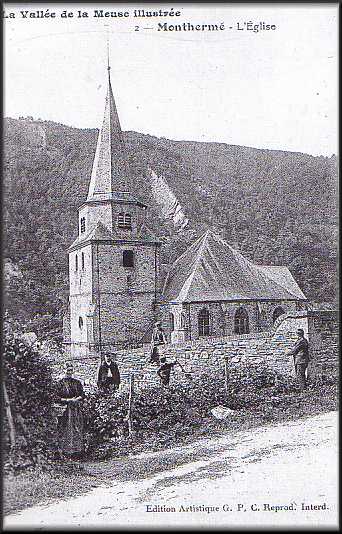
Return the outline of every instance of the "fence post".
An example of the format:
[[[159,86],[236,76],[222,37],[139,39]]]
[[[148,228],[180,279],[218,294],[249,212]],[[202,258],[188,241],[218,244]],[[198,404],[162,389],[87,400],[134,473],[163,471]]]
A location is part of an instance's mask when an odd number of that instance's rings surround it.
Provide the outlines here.
[[[129,389],[128,411],[127,419],[128,421],[128,428],[129,436],[131,437],[133,433],[132,422],[131,416],[132,408],[132,404],[134,392],[134,374],[130,374]]]

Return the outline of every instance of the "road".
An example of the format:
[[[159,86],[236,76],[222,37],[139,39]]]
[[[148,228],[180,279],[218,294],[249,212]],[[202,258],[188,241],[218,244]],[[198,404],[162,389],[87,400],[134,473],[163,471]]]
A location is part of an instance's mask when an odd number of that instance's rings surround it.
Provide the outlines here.
[[[139,527],[182,526],[191,527],[226,526],[249,527],[253,526],[337,527],[338,520],[337,503],[337,412],[330,412],[305,419],[240,432],[210,439],[203,439],[186,446],[174,448],[164,452],[144,453],[130,459],[137,468],[145,463],[153,464],[153,458],[158,459],[159,467],[137,477],[131,476],[107,486],[100,486],[85,495],[62,501],[33,507],[5,518],[4,525],[5,530],[28,528],[38,530],[60,527],[76,528],[93,527]],[[165,460],[165,468],[160,469],[160,459]]]

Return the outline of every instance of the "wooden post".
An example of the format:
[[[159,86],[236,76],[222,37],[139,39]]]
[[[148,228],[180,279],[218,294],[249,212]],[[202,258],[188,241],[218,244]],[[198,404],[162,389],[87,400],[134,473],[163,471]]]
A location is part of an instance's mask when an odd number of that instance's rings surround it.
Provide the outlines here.
[[[226,357],[224,358],[225,372],[225,387],[227,395],[227,398],[229,395],[229,388],[228,390],[229,382],[228,364],[228,358]]]
[[[132,404],[134,392],[134,376],[132,373],[130,376],[129,388],[129,392],[128,411],[127,419],[128,421],[128,426],[129,436],[131,437],[133,433],[132,422],[131,416],[132,408]]]
[[[9,425],[11,447],[14,447],[16,442],[16,434],[13,416],[12,413],[8,395],[6,387],[5,382],[3,382],[3,389],[5,405],[6,413]]]

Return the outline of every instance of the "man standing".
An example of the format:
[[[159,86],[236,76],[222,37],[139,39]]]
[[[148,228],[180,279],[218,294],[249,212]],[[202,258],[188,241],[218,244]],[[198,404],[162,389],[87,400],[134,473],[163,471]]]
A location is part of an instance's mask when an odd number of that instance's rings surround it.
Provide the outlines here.
[[[158,363],[161,356],[161,347],[166,344],[166,337],[160,322],[156,322],[152,333],[151,346],[151,350],[150,363]]]
[[[161,380],[162,385],[165,386],[169,386],[171,369],[177,364],[176,360],[175,362],[167,363],[165,357],[161,357],[160,360],[160,366],[158,370],[157,369],[157,373]]]
[[[120,375],[118,367],[115,361],[114,362],[110,353],[104,353],[104,359],[99,367],[98,376],[98,386],[102,391],[107,393],[118,388],[120,384]]]
[[[308,340],[304,336],[304,329],[298,329],[297,334],[298,338],[292,350],[288,351],[290,355],[293,355],[294,361],[295,370],[298,382],[301,389],[304,389],[306,386],[306,378],[305,374],[308,366],[309,360],[309,347]]]

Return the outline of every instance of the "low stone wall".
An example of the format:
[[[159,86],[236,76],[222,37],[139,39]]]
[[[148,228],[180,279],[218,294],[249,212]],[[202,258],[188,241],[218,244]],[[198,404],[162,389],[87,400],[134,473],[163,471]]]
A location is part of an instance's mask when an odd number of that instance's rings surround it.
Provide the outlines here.
[[[296,341],[296,328],[302,328],[308,336],[308,317],[299,311],[297,314],[288,314],[276,322],[275,329],[270,332],[265,332],[235,336],[217,337],[206,337],[199,340],[190,341],[179,344],[165,346],[164,351],[165,356],[171,361],[177,359],[186,371],[195,376],[211,370],[224,374],[225,358],[230,366],[238,366],[242,364],[247,364],[251,366],[259,366],[265,363],[282,373],[294,374],[293,359],[286,354]],[[128,386],[130,374],[134,374],[136,388],[156,386],[160,384],[159,378],[156,374],[157,366],[149,363],[150,352],[149,345],[139,349],[115,351],[115,357],[119,367],[122,381],[122,389]],[[75,376],[81,379],[87,391],[96,387],[97,374],[100,358],[98,352],[78,357],[72,358],[75,369]],[[56,375],[60,374],[63,361],[72,359],[67,353],[57,356],[51,355],[50,360]],[[176,366],[172,374],[172,380],[184,382],[188,380],[180,368]]]
[[[308,318],[310,342],[310,348],[312,360],[311,365],[311,374],[316,375],[329,374],[337,376],[339,372],[339,314],[337,310],[314,310],[308,312]]]

